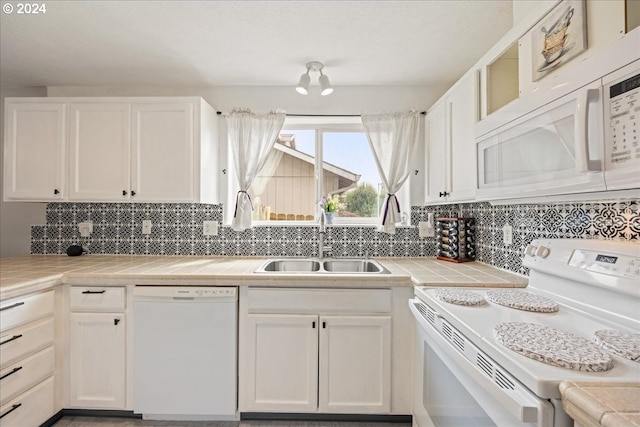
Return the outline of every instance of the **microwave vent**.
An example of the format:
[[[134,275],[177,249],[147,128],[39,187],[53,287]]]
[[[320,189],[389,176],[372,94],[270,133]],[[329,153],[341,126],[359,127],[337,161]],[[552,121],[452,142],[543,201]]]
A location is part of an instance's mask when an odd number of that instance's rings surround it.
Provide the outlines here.
[[[452,331],[451,326],[444,322],[442,324],[442,332],[443,334],[448,340],[452,340]]]

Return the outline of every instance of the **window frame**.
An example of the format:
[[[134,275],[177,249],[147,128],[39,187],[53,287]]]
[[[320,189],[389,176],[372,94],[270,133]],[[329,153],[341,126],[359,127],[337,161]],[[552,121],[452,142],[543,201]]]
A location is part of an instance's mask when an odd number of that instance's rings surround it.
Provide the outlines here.
[[[318,224],[322,212],[319,203],[323,193],[324,172],[323,167],[323,133],[334,132],[346,133],[350,132],[366,134],[360,116],[339,117],[331,116],[316,117],[310,116],[299,116],[294,117],[288,116],[285,121],[281,131],[294,130],[315,130],[314,172],[315,186],[315,212],[313,221],[294,221],[254,220],[252,225],[261,226],[310,226]],[[377,217],[363,217],[349,218],[336,216],[332,225],[345,226],[370,226],[376,225],[380,222],[379,212]]]

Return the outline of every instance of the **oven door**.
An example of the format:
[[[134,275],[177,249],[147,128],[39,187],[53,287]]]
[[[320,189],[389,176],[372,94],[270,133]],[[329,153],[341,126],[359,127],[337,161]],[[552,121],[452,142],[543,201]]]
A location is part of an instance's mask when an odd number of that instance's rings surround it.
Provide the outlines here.
[[[483,359],[482,368],[470,362],[459,349],[455,347],[434,328],[433,324],[444,321],[419,299],[409,300],[409,306],[416,319],[416,343],[415,348],[413,420],[414,427],[435,427],[484,426],[512,427],[523,426],[547,427],[554,426],[554,407],[550,402],[539,398],[504,372],[496,376],[493,368],[488,369],[492,361],[481,353],[476,359]],[[478,351],[468,340],[465,344],[467,351],[472,347]],[[460,339],[462,335],[457,335],[456,340]]]

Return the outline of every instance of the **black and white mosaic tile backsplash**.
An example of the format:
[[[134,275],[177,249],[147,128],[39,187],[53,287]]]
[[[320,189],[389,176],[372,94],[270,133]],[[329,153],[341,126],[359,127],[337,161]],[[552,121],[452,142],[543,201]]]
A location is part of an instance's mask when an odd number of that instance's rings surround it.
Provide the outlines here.
[[[118,203],[49,203],[46,210],[46,224],[31,227],[31,254],[65,254],[68,246],[81,243],[90,253],[107,254],[227,256],[317,256],[318,227],[313,225],[287,226],[258,226],[239,233],[228,227],[220,227],[218,236],[204,236],[202,224],[206,219],[222,223],[222,205],[171,203],[144,204]],[[426,221],[428,212],[434,212],[436,217],[462,215],[476,218],[478,260],[511,271],[527,274],[527,269],[522,266],[521,261],[525,246],[535,238],[581,238],[622,240],[640,242],[640,200],[609,201],[611,202],[492,206],[488,203],[457,204],[438,206],[414,206],[411,212],[411,227],[398,228],[395,235],[380,233],[371,226],[328,226],[324,243],[332,247],[334,257],[355,257],[367,255],[374,257],[435,257],[435,238],[419,238],[416,226],[419,221]],[[87,238],[80,238],[77,224],[86,221],[93,222],[93,234]],[[513,228],[513,245],[503,246],[502,227],[509,223]],[[142,220],[152,220],[152,234],[142,235]]]

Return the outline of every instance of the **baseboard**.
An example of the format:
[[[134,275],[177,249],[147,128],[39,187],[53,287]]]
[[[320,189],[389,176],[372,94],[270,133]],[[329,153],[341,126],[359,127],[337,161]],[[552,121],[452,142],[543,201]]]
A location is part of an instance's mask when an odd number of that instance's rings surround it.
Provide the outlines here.
[[[61,409],[62,416],[79,416],[102,417],[132,418],[138,419],[142,419],[142,414],[137,414],[132,411],[120,410],[107,410],[85,409]]]
[[[63,411],[61,410],[55,414],[39,426],[42,427],[50,427],[52,426],[63,417]]]
[[[406,423],[412,423],[412,415],[367,414],[332,414],[310,413],[281,413],[259,412],[243,412],[240,414],[241,420],[270,420],[293,421],[345,421],[368,422]]]

